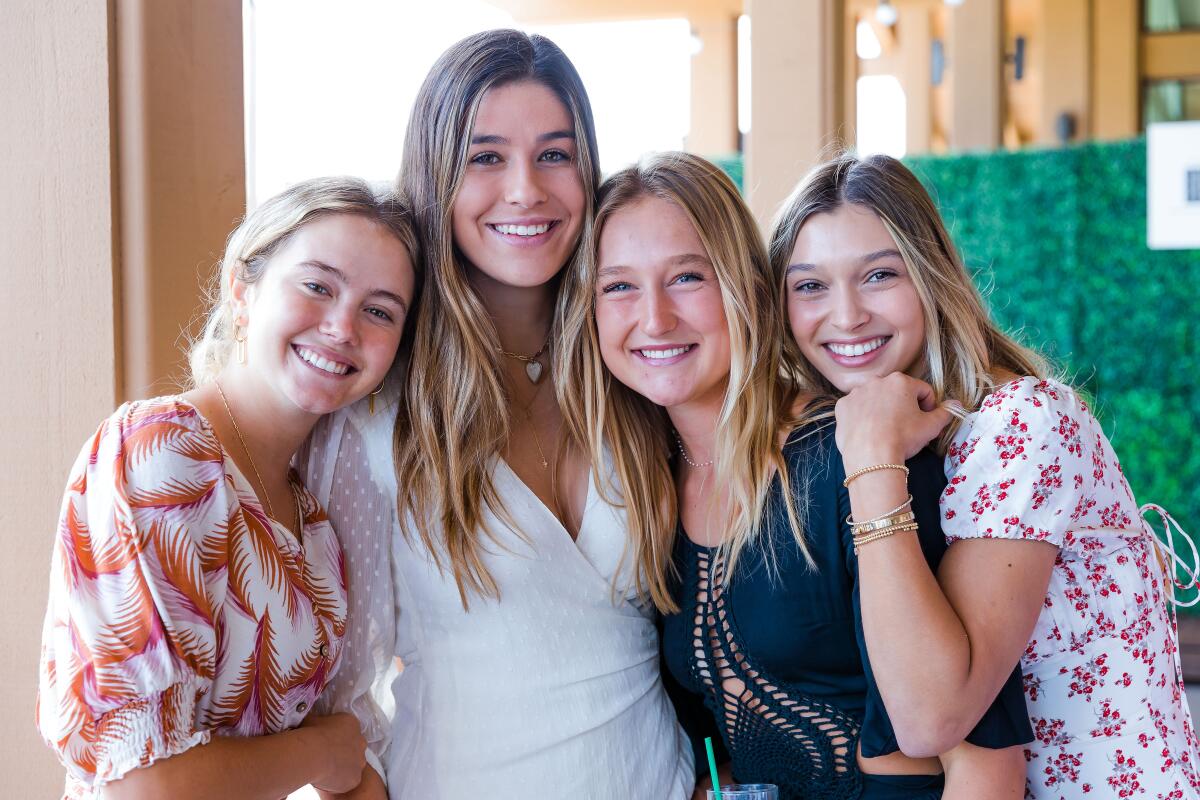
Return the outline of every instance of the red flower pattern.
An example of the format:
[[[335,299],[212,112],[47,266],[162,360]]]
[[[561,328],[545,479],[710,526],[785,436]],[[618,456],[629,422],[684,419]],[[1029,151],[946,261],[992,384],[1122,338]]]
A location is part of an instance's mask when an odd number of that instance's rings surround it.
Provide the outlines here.
[[[993,391],[960,428],[945,458],[948,485],[942,496],[943,527],[949,540],[985,537],[1046,541],[1060,547],[1041,613],[1022,658],[1024,689],[1036,740],[1026,749],[1027,774],[1026,797],[1035,800],[1087,797],[1200,799],[1197,742],[1178,670],[1176,637],[1149,536],[1117,458],[1097,421],[1073,390],[1054,381],[1020,378]]]

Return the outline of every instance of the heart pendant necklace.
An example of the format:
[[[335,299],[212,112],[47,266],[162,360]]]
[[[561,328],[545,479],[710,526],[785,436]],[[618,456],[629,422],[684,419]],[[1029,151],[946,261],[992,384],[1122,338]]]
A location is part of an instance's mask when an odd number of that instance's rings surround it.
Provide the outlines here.
[[[509,352],[499,347],[499,351],[503,356],[517,360],[524,363],[525,367],[525,372],[530,382],[536,385],[539,383],[543,373],[543,366],[538,359],[544,355],[548,348],[549,340],[548,335],[542,346],[537,352],[530,356]]]

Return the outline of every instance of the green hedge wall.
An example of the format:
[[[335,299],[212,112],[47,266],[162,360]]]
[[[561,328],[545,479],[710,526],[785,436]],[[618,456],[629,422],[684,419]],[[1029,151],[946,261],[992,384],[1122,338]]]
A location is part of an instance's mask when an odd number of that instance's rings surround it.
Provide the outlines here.
[[[1196,313],[1200,308],[1200,250],[1152,251],[1146,247],[1146,146],[1141,139],[1115,143],[1094,143],[1066,149],[907,159],[909,165],[931,191],[967,264],[1001,325],[1051,356],[1072,382],[1085,390],[1115,448],[1138,501],[1161,504],[1195,535],[1200,533],[1200,353]]]

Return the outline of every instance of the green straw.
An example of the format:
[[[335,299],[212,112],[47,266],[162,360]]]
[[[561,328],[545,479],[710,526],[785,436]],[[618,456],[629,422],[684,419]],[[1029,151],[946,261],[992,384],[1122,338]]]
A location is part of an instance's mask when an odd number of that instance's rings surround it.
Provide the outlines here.
[[[722,800],[719,779],[711,737],[705,737],[705,744],[714,794],[714,800]]]

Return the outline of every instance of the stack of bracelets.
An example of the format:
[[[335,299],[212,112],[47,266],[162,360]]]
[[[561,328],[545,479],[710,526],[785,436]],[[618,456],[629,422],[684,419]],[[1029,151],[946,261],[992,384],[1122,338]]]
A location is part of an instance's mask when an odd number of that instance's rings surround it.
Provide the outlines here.
[[[855,521],[851,515],[846,517],[846,524],[850,526],[855,554],[857,556],[862,546],[874,542],[903,531],[916,531],[918,526],[911,508],[913,498],[911,493],[906,500],[898,506],[882,515],[869,520]],[[892,469],[903,470],[907,475],[909,471],[906,466],[898,464],[880,464],[857,470],[846,477],[843,484],[847,488],[852,481],[866,473],[884,469]]]

